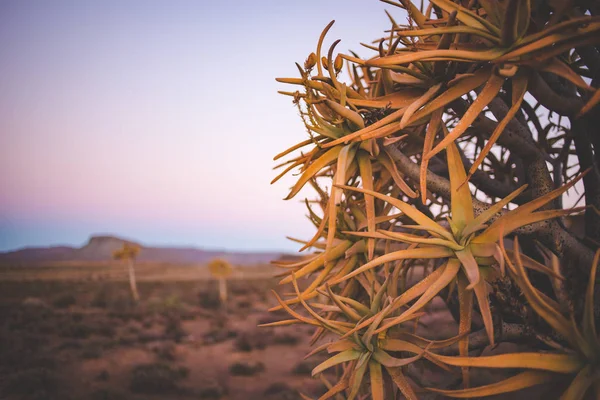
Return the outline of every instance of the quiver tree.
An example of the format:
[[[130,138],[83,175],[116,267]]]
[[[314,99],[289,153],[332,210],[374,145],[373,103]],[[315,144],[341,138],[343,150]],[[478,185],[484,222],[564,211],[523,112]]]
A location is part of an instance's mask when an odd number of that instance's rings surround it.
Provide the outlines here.
[[[208,265],[209,270],[211,274],[214,278],[218,280],[219,298],[222,305],[225,305],[227,300],[227,278],[231,275],[232,269],[231,264],[227,261],[223,259],[218,258],[210,261]]]
[[[285,169],[275,180],[297,168],[300,176],[286,199],[294,198],[308,183],[319,197],[305,204],[316,231],[300,250],[317,249],[312,257],[291,263],[277,263],[288,270],[280,283],[294,285],[294,294],[276,300],[293,318],[267,325],[305,323],[316,327],[312,342],[321,344],[314,350],[337,353],[313,370],[314,376],[336,365],[343,366],[323,399],[345,392],[345,399],[369,394],[373,399],[417,398],[419,375],[406,379],[407,366],[425,360],[447,370],[459,366],[462,378],[458,388],[429,388],[447,396],[477,397],[509,392],[544,383],[560,385],[564,399],[581,399],[588,395],[600,396],[600,344],[595,328],[600,310],[600,285],[595,285],[600,241],[600,117],[600,8],[595,1],[472,0],[468,1],[433,0],[427,5],[385,0],[408,13],[408,24],[401,24],[392,15],[385,36],[365,46],[372,56],[335,53],[339,40],[325,51],[322,44],[333,22],[326,27],[304,65],[297,64],[300,77],[277,79],[299,89],[280,92],[293,97],[309,137],[276,156],[276,160],[301,151],[278,166]],[[458,323],[458,335],[437,342],[415,335],[415,321],[429,312],[428,305],[440,294]],[[487,345],[528,338],[531,352],[496,358],[467,356]],[[477,368],[522,368],[521,373],[488,386],[470,388],[470,369]],[[576,214],[584,221],[583,235],[578,235],[564,222]],[[420,270],[422,277],[410,285],[406,276]],[[300,292],[297,279],[308,278],[308,286]],[[315,302],[319,294],[326,296],[326,302]]]
[[[135,302],[139,302],[139,292],[138,294],[136,279],[134,265],[136,257],[140,251],[140,246],[132,244],[125,242],[122,248],[117,250],[113,253],[113,258],[117,260],[125,260],[127,264],[128,274],[130,287],[133,298]]]

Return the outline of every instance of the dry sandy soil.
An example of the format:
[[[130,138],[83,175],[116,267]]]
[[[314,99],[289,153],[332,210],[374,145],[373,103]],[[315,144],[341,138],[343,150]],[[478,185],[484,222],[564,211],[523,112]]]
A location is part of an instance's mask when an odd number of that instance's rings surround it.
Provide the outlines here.
[[[303,357],[309,350],[310,327],[297,325],[274,328],[258,328],[258,324],[288,318],[284,313],[267,313],[267,309],[277,304],[270,291],[289,292],[291,287],[278,287],[273,267],[237,267],[228,283],[229,298],[225,307],[218,302],[217,282],[212,280],[206,267],[146,263],[136,266],[141,300],[137,305],[132,302],[124,266],[117,263],[88,262],[13,266],[0,264],[0,399],[49,400],[197,399],[250,400],[300,400],[299,390],[314,399],[326,390],[319,380],[310,378],[310,370],[327,356],[320,354],[305,361]],[[429,314],[421,319],[418,332],[432,339],[447,338],[457,334],[457,325],[441,300],[437,297],[431,305]],[[460,381],[460,372],[444,373],[437,367],[423,360],[409,366],[407,372],[424,386],[457,387]],[[553,399],[550,388],[538,388],[527,393],[512,394],[494,399]],[[490,373],[472,371],[472,385],[486,384],[510,375],[515,371]],[[497,347],[480,349],[472,354],[493,354],[520,350],[516,345],[504,343]],[[420,399],[441,399],[429,392],[419,392]]]
[[[237,268],[229,282],[229,298],[226,307],[219,305],[216,282],[210,279],[204,267],[143,264],[137,266],[141,299],[140,304],[132,304],[123,266],[118,264],[89,263],[85,265],[0,266],[0,399],[94,399],[299,399],[297,388],[314,397],[323,391],[322,385],[310,377],[310,371],[319,360],[301,361],[309,349],[310,330],[306,327],[260,328],[256,324],[282,319],[284,315],[267,313],[266,309],[275,304],[269,290],[276,286],[271,267],[253,267]]]

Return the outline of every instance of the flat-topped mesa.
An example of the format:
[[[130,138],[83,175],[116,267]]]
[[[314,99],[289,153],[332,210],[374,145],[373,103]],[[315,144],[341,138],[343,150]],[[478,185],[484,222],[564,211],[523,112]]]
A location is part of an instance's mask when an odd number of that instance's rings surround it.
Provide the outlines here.
[[[130,240],[125,239],[110,235],[92,235],[86,244],[80,248],[76,250],[76,255],[78,259],[85,260],[92,260],[111,259],[114,252],[123,247],[125,243],[134,246],[143,247],[140,245]]]

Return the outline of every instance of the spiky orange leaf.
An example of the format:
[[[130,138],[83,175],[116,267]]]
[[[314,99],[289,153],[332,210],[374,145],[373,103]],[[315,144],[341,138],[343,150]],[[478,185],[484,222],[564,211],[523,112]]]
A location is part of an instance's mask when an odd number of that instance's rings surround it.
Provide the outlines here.
[[[536,353],[527,352],[522,353],[517,353],[475,357],[463,357],[445,356],[434,354],[432,356],[449,365],[464,367],[497,368],[525,368],[567,374],[573,373],[580,370],[584,364],[576,355],[570,354]]]
[[[548,383],[555,379],[554,374],[541,371],[526,371],[505,380],[487,385],[478,387],[459,390],[445,390],[434,388],[426,388],[427,390],[447,396],[455,398],[476,398],[512,392],[541,384]]]
[[[377,266],[387,262],[405,259],[412,259],[427,258],[431,259],[451,257],[454,253],[449,249],[437,247],[423,247],[421,248],[409,249],[392,252],[376,258],[348,274],[330,283],[333,285],[347,280],[355,276],[371,269]]]
[[[427,154],[426,158],[431,158],[442,150],[447,147],[449,143],[453,142],[464,133],[480,114],[483,110],[498,94],[504,82],[504,78],[495,74],[491,74],[490,78],[471,106],[469,108],[462,117],[459,122],[449,134]]]
[[[330,358],[323,362],[318,365],[312,370],[311,375],[314,376],[320,373],[329,368],[342,363],[357,359],[361,356],[362,352],[352,349],[351,350],[347,350],[340,353]]]
[[[418,400],[417,396],[410,384],[403,374],[400,367],[390,368],[385,367],[394,382],[404,396],[405,396],[406,400]]]
[[[308,167],[303,173],[294,186],[291,191],[285,199],[288,200],[294,197],[310,179],[311,179],[325,167],[335,161],[343,148],[343,146],[338,146],[329,150],[317,159],[311,163]]]
[[[522,102],[527,90],[528,77],[524,74],[518,74],[512,81],[512,105],[507,113],[497,126],[484,147],[469,170],[468,180],[481,164],[508,124],[520,109]]]

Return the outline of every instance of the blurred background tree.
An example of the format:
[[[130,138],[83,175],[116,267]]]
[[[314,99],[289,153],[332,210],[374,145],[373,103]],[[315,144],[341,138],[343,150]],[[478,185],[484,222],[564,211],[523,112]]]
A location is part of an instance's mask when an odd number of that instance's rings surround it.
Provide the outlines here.
[[[208,265],[209,270],[213,277],[214,277],[218,280],[219,296],[222,305],[225,305],[227,300],[227,278],[231,275],[232,271],[231,264],[227,261],[221,258],[217,258],[210,261]]]
[[[135,263],[135,259],[141,250],[139,246],[125,242],[120,250],[116,250],[113,254],[113,258],[117,260],[124,260],[126,261],[129,280],[132,296],[135,302],[139,302],[139,295],[137,287],[134,264]]]

